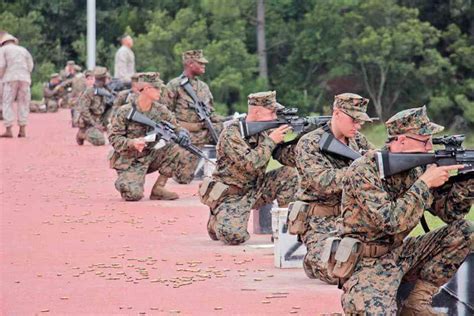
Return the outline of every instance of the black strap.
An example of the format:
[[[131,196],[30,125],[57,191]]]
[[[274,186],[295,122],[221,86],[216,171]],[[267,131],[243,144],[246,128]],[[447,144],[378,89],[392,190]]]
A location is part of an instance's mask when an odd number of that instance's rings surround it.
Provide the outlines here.
[[[425,232],[426,233],[430,232],[430,229],[428,225],[425,217],[424,214],[423,214],[420,220],[421,225],[422,227]]]
[[[385,176],[386,178],[386,175],[391,174],[389,166],[389,153],[387,150],[383,150],[382,152],[381,150],[382,159],[383,173]]]

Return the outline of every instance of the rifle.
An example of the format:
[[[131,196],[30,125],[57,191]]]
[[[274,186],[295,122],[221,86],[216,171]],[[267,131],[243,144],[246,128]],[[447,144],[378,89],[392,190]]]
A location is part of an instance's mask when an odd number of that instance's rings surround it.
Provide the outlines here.
[[[190,105],[195,111],[198,116],[200,121],[203,121],[205,125],[209,132],[214,144],[217,144],[218,140],[218,134],[211,122],[210,117],[211,113],[205,103],[199,99],[192,87],[189,80],[186,76],[182,75],[180,85],[193,100],[193,104]]]
[[[320,139],[319,144],[321,151],[326,152],[330,154],[334,154],[345,159],[354,160],[362,156],[360,153],[354,150],[337,139],[329,130],[329,128],[325,129],[325,133],[322,134]]]
[[[331,119],[331,116],[315,116],[301,117],[297,115],[298,109],[296,108],[285,108],[277,111],[277,119],[270,121],[261,121],[247,122],[244,120],[240,120],[240,129],[242,137],[247,139],[252,136],[267,130],[273,129],[283,125],[289,125],[296,134],[305,133],[317,128]]]
[[[129,81],[124,81],[120,79],[116,78],[112,78],[112,80],[107,84],[107,88],[111,91],[116,93],[122,91],[122,90],[131,89],[131,82]]]
[[[152,128],[152,130],[146,135],[145,140],[148,141],[152,141],[163,140],[168,143],[173,142],[195,155],[215,165],[215,163],[208,158],[199,148],[192,144],[187,145],[183,145],[178,142],[178,137],[174,130],[175,126],[170,123],[166,121],[155,122],[147,117],[136,110],[133,106],[127,117],[128,120],[142,124]]]
[[[444,145],[444,149],[434,151],[434,153],[391,153],[387,151],[377,152],[376,159],[380,175],[382,179],[413,168],[434,163],[439,166],[445,166],[459,164],[465,164],[464,168],[458,170],[458,179],[472,178],[474,174],[474,150],[470,149],[464,149],[461,143],[465,140],[465,135],[446,135],[442,137],[433,138],[433,144]]]

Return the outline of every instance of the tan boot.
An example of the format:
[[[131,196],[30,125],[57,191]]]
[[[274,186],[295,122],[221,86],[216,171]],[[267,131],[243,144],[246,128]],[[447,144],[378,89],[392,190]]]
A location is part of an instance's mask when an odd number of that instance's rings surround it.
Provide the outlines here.
[[[207,229],[209,237],[213,240],[218,240],[215,230],[216,216],[214,215],[210,212],[209,217],[207,224]]]
[[[85,136],[84,132],[80,129],[78,129],[78,131],[76,135],[76,141],[78,145],[82,145],[84,144]]]
[[[440,313],[435,311],[432,306],[432,299],[433,295],[437,293],[440,288],[426,281],[418,280],[415,285],[415,286],[404,303],[403,307],[400,313],[401,316],[413,316],[418,315],[422,316],[443,315],[447,315],[444,313]]]
[[[19,132],[18,137],[26,137],[26,126],[20,126],[19,128]]]
[[[10,126],[6,127],[6,131],[2,134],[1,133],[0,137],[8,138],[12,138],[13,136],[12,132],[12,128],[13,127]]]
[[[169,191],[164,188],[168,179],[168,178],[160,174],[160,175],[154,185],[151,192],[150,197],[151,200],[174,200],[179,198],[179,197],[176,193]]]

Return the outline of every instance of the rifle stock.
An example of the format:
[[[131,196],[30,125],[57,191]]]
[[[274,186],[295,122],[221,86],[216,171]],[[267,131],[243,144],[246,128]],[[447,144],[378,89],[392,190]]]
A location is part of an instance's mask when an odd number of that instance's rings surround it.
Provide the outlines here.
[[[321,151],[328,152],[326,153],[334,154],[347,159],[354,160],[362,156],[361,154],[348,146],[341,142],[332,135],[332,133],[326,132],[322,134],[320,139],[319,144]]]
[[[458,164],[464,164],[465,168],[458,170],[458,174],[469,174],[474,177],[474,150],[457,149],[453,151],[447,150],[438,150],[433,153],[392,153],[385,151],[377,152],[376,156],[377,164],[381,178],[389,177],[395,174],[403,172],[419,166],[422,166],[434,163],[439,166],[446,166]]]

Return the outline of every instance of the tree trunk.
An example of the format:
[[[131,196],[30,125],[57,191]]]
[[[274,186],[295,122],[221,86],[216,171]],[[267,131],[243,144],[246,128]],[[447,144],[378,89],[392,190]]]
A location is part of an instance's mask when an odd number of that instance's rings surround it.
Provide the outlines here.
[[[257,45],[259,64],[259,76],[267,80],[268,78],[267,53],[266,51],[265,28],[265,5],[264,0],[257,0]]]

